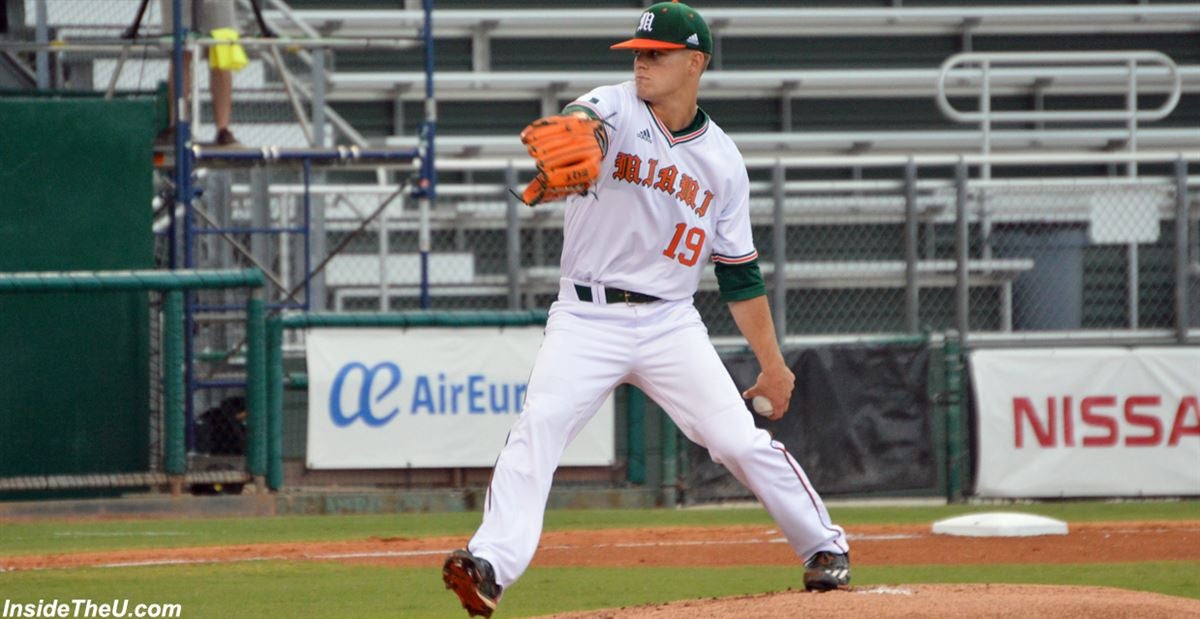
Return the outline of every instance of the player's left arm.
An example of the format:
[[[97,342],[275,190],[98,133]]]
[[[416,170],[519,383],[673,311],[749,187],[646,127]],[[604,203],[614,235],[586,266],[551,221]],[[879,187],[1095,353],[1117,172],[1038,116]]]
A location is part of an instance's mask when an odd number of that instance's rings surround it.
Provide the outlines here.
[[[742,300],[733,300],[728,303],[729,310],[739,330],[747,340],[760,365],[760,372],[754,385],[742,393],[747,400],[762,394],[771,401],[773,411],[768,419],[779,420],[787,411],[794,386],[795,377],[787,365],[778,344],[764,285],[761,294]],[[753,278],[742,272],[741,277],[746,279]],[[758,267],[754,262],[753,271],[758,274]],[[725,295],[725,286],[721,286],[723,295]],[[761,286],[761,274],[757,275]],[[719,273],[722,265],[718,265]]]

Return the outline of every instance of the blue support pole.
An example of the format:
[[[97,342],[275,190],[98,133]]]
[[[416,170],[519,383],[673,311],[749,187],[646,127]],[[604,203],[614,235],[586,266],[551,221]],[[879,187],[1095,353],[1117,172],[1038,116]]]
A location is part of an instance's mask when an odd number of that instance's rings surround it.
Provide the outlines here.
[[[423,0],[424,16],[423,32],[424,46],[425,76],[425,120],[422,124],[420,141],[421,149],[421,178],[417,192],[421,205],[421,238],[420,242],[421,264],[421,280],[420,303],[422,309],[429,309],[431,305],[429,290],[429,255],[431,247],[428,225],[429,210],[436,197],[435,141],[437,117],[437,108],[434,93],[433,73],[434,69],[434,44],[432,15],[433,7],[433,0]]]
[[[187,124],[184,118],[186,99],[184,92],[183,65],[183,43],[186,33],[183,28],[182,9],[182,0],[173,0],[172,84],[174,96],[170,103],[173,107],[175,122],[175,186],[175,203],[171,205],[169,214],[170,228],[168,264],[171,269],[177,268],[177,236],[179,232],[175,215],[176,209],[186,198],[184,187],[187,175],[186,166],[183,165],[187,141]]]
[[[424,187],[425,196],[432,200],[436,198],[435,138],[438,115],[434,89],[434,44],[432,14],[433,10],[433,0],[424,0],[424,35],[425,51],[424,55],[425,73],[425,109],[426,117],[424,125],[424,151],[422,161],[422,179]]]
[[[194,268],[192,247],[193,227],[192,215],[191,152],[188,146],[190,139],[190,119],[188,115],[187,95],[185,84],[184,44],[187,32],[184,25],[182,0],[173,0],[173,66],[172,79],[174,91],[175,132],[175,174],[176,206],[182,205],[184,214],[183,229],[183,260],[185,268]],[[193,359],[194,295],[189,292],[184,292],[184,350],[185,396],[184,400],[186,441],[189,450],[193,444]],[[173,246],[169,266],[176,268]],[[174,226],[174,206],[172,212],[172,221]],[[176,232],[172,226],[172,238]]]

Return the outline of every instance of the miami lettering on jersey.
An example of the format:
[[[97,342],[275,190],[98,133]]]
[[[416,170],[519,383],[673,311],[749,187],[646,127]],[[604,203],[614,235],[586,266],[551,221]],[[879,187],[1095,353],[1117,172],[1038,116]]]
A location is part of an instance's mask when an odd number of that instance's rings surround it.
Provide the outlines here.
[[[713,192],[707,189],[703,189],[703,200],[697,205],[699,193],[702,189],[699,180],[686,173],[680,174],[676,165],[669,165],[659,169],[659,160],[651,157],[646,164],[646,173],[642,174],[643,162],[640,156],[633,153],[617,152],[612,179],[625,182],[651,190],[663,192],[689,207],[701,218],[707,214],[715,196]],[[675,187],[678,178],[678,188]]]
[[[741,154],[723,130],[705,114],[699,112],[692,126],[683,132],[673,133],[656,115],[652,107],[637,97],[635,83],[601,86],[577,98],[567,108],[579,107],[606,121],[608,144],[601,177],[588,195],[569,198],[564,215],[564,241],[560,264],[563,277],[576,282],[601,284],[673,300],[694,296],[709,260],[731,266],[756,260],[749,215],[749,181]]]

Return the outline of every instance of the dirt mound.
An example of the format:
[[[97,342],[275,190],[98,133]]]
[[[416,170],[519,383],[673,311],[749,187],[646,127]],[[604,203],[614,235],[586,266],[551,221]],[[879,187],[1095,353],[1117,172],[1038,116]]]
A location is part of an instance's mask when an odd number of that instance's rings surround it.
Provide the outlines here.
[[[1157,594],[1109,588],[1026,585],[905,585],[901,586],[873,586],[820,594],[795,592],[706,600],[691,600],[656,605],[566,614],[552,616],[561,619],[704,619],[708,618],[771,619],[802,616],[883,617],[1086,617],[1093,619],[1112,617],[1166,618],[1200,616],[1200,601]]]

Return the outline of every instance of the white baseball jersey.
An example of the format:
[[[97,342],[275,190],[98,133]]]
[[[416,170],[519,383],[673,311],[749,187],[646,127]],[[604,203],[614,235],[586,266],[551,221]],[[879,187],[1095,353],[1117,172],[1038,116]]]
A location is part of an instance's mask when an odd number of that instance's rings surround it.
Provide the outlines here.
[[[710,119],[686,135],[675,137],[655,115],[648,104],[638,98],[633,81],[597,88],[570,104],[585,107],[613,126],[608,129],[608,150],[602,164],[600,178],[589,195],[570,198],[566,212],[561,268],[563,276],[576,281],[594,283],[674,300],[693,297],[708,259],[728,264],[742,264],[758,258],[752,240],[748,209],[748,179],[743,157],[731,139]]]

